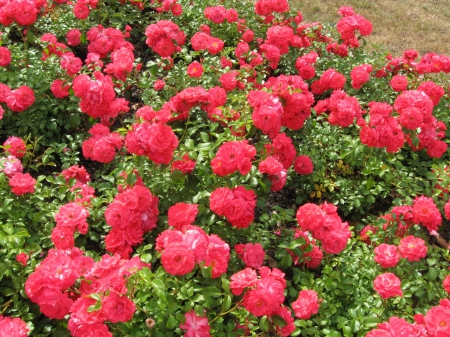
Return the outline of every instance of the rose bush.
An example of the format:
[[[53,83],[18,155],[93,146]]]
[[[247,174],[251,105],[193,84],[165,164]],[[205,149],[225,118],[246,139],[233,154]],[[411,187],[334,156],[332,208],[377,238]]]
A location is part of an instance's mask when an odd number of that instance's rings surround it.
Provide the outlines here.
[[[360,46],[376,27],[349,7],[340,7],[338,24],[310,23],[285,0],[225,1],[153,0],[149,2],[109,0],[47,3],[20,0],[0,4],[0,135],[3,153],[0,163],[0,335],[17,336],[316,336],[396,336],[398,331],[423,336],[440,336],[448,333],[449,251],[437,245],[448,232],[450,178],[448,166],[449,56],[407,50],[401,57],[367,52]]]

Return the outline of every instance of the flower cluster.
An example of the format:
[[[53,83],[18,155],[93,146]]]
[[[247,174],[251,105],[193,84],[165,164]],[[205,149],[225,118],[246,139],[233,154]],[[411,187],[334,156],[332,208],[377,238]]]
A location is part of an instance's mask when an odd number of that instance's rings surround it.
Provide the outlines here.
[[[88,228],[87,218],[89,214],[88,210],[84,207],[77,203],[71,202],[60,207],[59,211],[55,215],[56,227],[53,228],[51,236],[52,241],[57,249],[65,250],[74,247],[74,233],[77,231],[82,234],[87,234]]]
[[[432,157],[440,158],[444,152],[446,152],[448,145],[440,139],[445,135],[446,126],[442,122],[438,122],[432,115],[434,105],[432,100],[424,91],[418,90],[409,90],[404,92],[398,96],[394,104],[394,109],[400,114],[399,123],[406,129],[411,130],[415,130],[420,127],[420,133],[417,135],[419,142],[417,146],[413,144],[413,137],[407,137],[406,140],[413,150],[418,151],[427,148],[427,154]]]
[[[356,118],[358,121],[361,117],[361,108],[358,101],[354,96],[350,96],[341,90],[335,90],[328,99],[317,101],[315,109],[318,115],[328,111],[330,112],[328,120],[331,125],[337,125],[343,127],[347,127],[353,124]]]
[[[151,3],[161,5],[155,9],[160,13],[165,12],[169,12],[169,11],[175,16],[180,16],[182,13],[183,9],[181,5],[182,4],[177,3],[177,0],[151,0]]]
[[[269,316],[278,315],[283,317],[286,322],[287,329],[283,331],[283,336],[287,336],[295,330],[291,313],[288,309],[282,306],[285,298],[284,293],[286,286],[285,274],[276,268],[271,269],[267,267],[261,267],[259,270],[259,278],[256,271],[250,268],[245,269],[236,273],[231,276],[230,288],[233,294],[238,296],[244,293],[243,301],[243,305],[247,311],[256,316]]]
[[[245,244],[236,244],[234,248],[239,258],[241,258],[245,264],[246,268],[258,269],[263,265],[264,261],[265,253],[261,244],[259,243],[254,244],[250,243]]]
[[[25,322],[19,318],[14,318],[6,316],[0,315],[0,336],[17,337],[27,337],[28,335],[29,330]]]
[[[286,182],[287,176],[287,171],[279,161],[273,157],[268,157],[261,161],[258,166],[258,170],[263,174],[268,174],[268,177],[271,182],[271,191],[275,192],[281,190],[284,186]]]
[[[88,132],[93,136],[83,142],[82,147],[83,155],[85,158],[100,162],[101,163],[108,163],[112,161],[115,157],[118,150],[122,148],[123,144],[123,140],[121,136],[117,133],[110,133],[109,128],[101,124],[95,124]]]
[[[23,26],[27,26],[31,25],[36,21],[38,13],[40,13],[42,8],[44,8],[47,4],[43,2],[35,0],[15,0],[3,2],[0,6],[0,23],[5,26],[8,26],[15,22],[19,25]]]
[[[232,189],[230,189],[225,187],[214,190],[210,196],[210,209],[219,216],[225,216],[228,221],[230,222],[233,227],[242,228],[247,228],[254,219],[254,212],[256,205],[256,193],[252,190],[248,190],[242,186],[238,186]]]
[[[228,10],[223,6],[215,6],[211,7],[206,7],[204,12],[205,18],[217,24],[222,24],[225,20],[230,23],[236,22],[238,19],[238,14],[236,10],[234,9],[228,9]]]
[[[181,50],[181,46],[185,44],[186,37],[185,33],[179,29],[178,25],[169,20],[159,20],[156,24],[152,24],[147,27],[145,32],[146,38],[146,44],[156,53],[162,57],[168,57],[172,56],[174,52],[177,52]],[[175,45],[174,40],[176,43]]]
[[[91,186],[87,185],[90,180],[90,176],[84,167],[72,166],[62,171],[61,174],[65,179],[66,183],[70,183],[70,179],[75,179],[75,184],[69,190],[75,194],[75,202],[81,205],[90,205],[91,201],[90,201],[94,196],[95,190]]]
[[[183,231],[175,230],[166,230],[159,235],[156,240],[156,250],[162,253],[161,258],[161,262],[165,270],[172,275],[185,275],[191,272],[195,267],[196,263],[200,265],[212,268],[212,277],[215,279],[227,271],[230,254],[230,247],[218,236],[214,234],[208,236],[200,227],[189,225],[184,227]]]
[[[363,64],[353,68],[350,73],[350,76],[352,80],[351,84],[354,89],[360,89],[362,86],[364,84],[370,80],[370,75],[372,71],[372,65],[368,64]]]
[[[347,244],[348,239],[351,237],[351,233],[348,227],[348,223],[342,221],[337,213],[337,207],[331,204],[325,203],[319,206],[311,203],[307,203],[299,208],[296,214],[296,217],[300,227],[304,230],[310,232],[314,238],[321,241],[322,248],[326,253],[333,254],[337,254],[344,250]]]
[[[113,202],[108,206],[105,212],[106,223],[113,228],[105,237],[106,250],[112,253],[120,255],[123,258],[128,258],[133,249],[132,247],[143,242],[143,237],[145,233],[149,232],[155,228],[158,218],[159,213],[158,208],[159,199],[151,193],[149,189],[142,185],[137,185],[126,189],[115,197]]]
[[[340,7],[339,13],[342,17],[337,24],[337,29],[340,33],[341,39],[348,43],[352,43],[351,40],[355,40],[356,36],[355,32],[358,31],[363,36],[367,36],[371,34],[373,29],[371,22],[360,15],[355,13],[351,7]]]
[[[81,111],[93,118],[101,118],[103,123],[108,125],[120,112],[126,112],[129,110],[127,101],[122,98],[117,98],[114,89],[114,85],[111,77],[100,72],[96,71],[94,74],[95,80],[93,80],[87,75],[79,75],[75,77],[72,86],[75,96],[82,98],[79,104]]]
[[[29,108],[34,102],[35,98],[34,92],[31,88],[26,85],[23,85],[16,89],[12,91],[6,84],[0,83],[0,103],[5,103],[10,110],[14,112],[22,112]],[[3,112],[0,114],[3,115]]]
[[[345,76],[334,69],[330,68],[323,73],[319,79],[314,81],[311,85],[311,91],[313,94],[320,95],[324,93],[329,89],[336,90],[340,90],[344,88],[346,80]]]
[[[220,146],[215,157],[211,161],[211,165],[214,173],[219,176],[226,176],[235,172],[238,170],[242,175],[248,174],[252,168],[252,164],[251,160],[256,156],[256,150],[253,145],[249,145],[247,140],[242,141],[238,141],[226,142]]]
[[[304,266],[311,269],[319,267],[322,261],[323,257],[323,253],[321,249],[316,245],[316,241],[310,237],[309,233],[297,227],[294,234],[294,239],[303,238],[306,243],[298,245],[302,253],[301,257],[297,256],[294,252],[289,249],[286,249],[291,256],[294,264]]]
[[[388,322],[379,323],[378,328],[371,331],[365,337],[393,337],[400,334],[412,336],[412,335],[420,337],[437,337],[450,335],[450,301],[446,299],[440,301],[440,305],[432,307],[425,315],[419,314],[414,315],[415,324],[408,323],[405,319],[396,317],[391,317]]]
[[[174,151],[178,145],[178,139],[170,126],[162,123],[155,123],[145,122],[141,124],[133,124],[133,130],[129,131],[126,137],[125,144],[128,152],[134,154],[147,157],[156,164],[164,164],[168,165],[172,159]]]
[[[212,36],[208,33],[202,32],[196,32],[192,37],[190,42],[194,51],[203,51],[205,50],[212,55],[215,55],[222,51],[224,46],[224,41],[217,37]]]

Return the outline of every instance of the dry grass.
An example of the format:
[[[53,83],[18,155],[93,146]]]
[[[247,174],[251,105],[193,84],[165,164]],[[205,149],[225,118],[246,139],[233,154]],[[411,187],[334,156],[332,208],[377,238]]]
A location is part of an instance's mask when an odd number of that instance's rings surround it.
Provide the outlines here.
[[[298,10],[303,14],[305,22],[319,21],[324,22],[336,23],[340,17],[337,12],[341,6],[352,6],[356,12],[371,21],[374,27],[373,33],[367,39],[369,49],[391,52],[394,56],[401,56],[404,50],[415,49],[422,55],[428,52],[450,55],[450,0],[379,0],[375,1],[363,0],[326,0],[320,1],[294,0],[290,2],[292,8]]]

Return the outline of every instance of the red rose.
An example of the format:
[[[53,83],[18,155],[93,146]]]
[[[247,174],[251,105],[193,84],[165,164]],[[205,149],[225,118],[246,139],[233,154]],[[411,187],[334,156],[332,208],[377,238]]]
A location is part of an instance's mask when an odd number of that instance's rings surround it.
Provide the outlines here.
[[[324,220],[324,214],[320,207],[316,205],[311,203],[307,203],[299,208],[296,214],[296,218],[298,222],[300,227],[305,230],[312,231],[318,229],[323,226]]]
[[[24,141],[20,138],[15,136],[11,136],[3,143],[4,151],[18,158],[21,158],[25,156],[26,152],[26,146]]]
[[[30,174],[27,174],[17,173],[10,179],[9,184],[12,188],[11,190],[15,195],[20,196],[27,193],[33,193],[35,189],[36,180],[32,178]]]
[[[168,213],[168,225],[173,227],[178,230],[183,230],[183,228],[194,223],[196,217],[198,213],[198,204],[189,204],[181,202],[174,205],[169,208]]]
[[[305,155],[302,155],[297,157],[294,163],[294,170],[299,174],[303,175],[307,175],[312,173],[314,169],[314,166],[312,162],[310,157]]]
[[[29,258],[29,256],[25,253],[23,252],[19,254],[16,257],[16,261],[20,263],[22,266],[26,266],[27,262],[27,261]]]
[[[0,66],[3,67],[7,67],[11,62],[11,54],[9,50],[5,47],[0,47]]]
[[[123,322],[127,322],[131,320],[135,311],[135,306],[134,302],[130,300],[127,296],[119,296],[115,291],[110,291],[109,295],[104,297],[102,300],[102,310],[106,315],[108,321],[112,323]]]
[[[397,296],[404,297],[401,288],[401,280],[392,273],[384,273],[377,276],[374,281],[374,288],[379,294],[383,299],[387,299],[391,297]]]
[[[395,267],[400,259],[400,255],[398,251],[396,246],[387,244],[380,244],[379,246],[375,248],[374,253],[375,251],[375,255],[374,259],[382,268],[386,268]]]
[[[189,273],[194,269],[195,265],[195,257],[192,251],[188,247],[185,243],[181,243],[175,242],[166,247],[161,257],[161,262],[164,268],[169,274],[174,275],[185,275]]]
[[[406,90],[408,85],[408,80],[406,76],[400,75],[396,75],[394,76],[393,76],[390,82],[392,89],[397,92],[401,92]]]
[[[189,65],[187,71],[188,76],[196,78],[200,78],[202,76],[203,72],[203,67],[199,62],[195,61],[190,64]]]
[[[318,312],[319,308],[317,293],[313,290],[303,290],[299,292],[298,299],[292,303],[292,308],[294,311],[297,318],[304,319],[309,319],[310,317]]]
[[[0,316],[0,336],[17,337],[27,337],[28,335],[29,330],[25,322],[19,318],[5,317],[1,315]]]
[[[411,262],[418,261],[426,256],[428,248],[425,243],[423,239],[415,237],[411,235],[401,239],[398,248],[401,256]]]
[[[5,101],[7,105],[12,111],[17,112],[22,112],[24,111],[33,104],[35,100],[34,91],[30,88],[25,85],[17,89],[10,92]]]

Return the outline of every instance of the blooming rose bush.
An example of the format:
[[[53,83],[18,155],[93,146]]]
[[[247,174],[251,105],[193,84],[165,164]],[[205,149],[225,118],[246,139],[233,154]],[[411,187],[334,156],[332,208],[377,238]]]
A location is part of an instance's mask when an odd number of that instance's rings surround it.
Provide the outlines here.
[[[410,50],[398,57],[367,53],[359,46],[374,29],[372,23],[349,7],[337,9],[341,17],[335,26],[309,22],[285,0],[258,0],[251,4],[234,0],[223,3],[211,0],[192,3],[184,0],[54,2],[50,8],[45,3],[19,0],[0,4],[0,135],[3,153],[0,159],[0,336],[44,335],[102,336],[318,336],[395,336],[401,333],[420,336],[442,336],[448,333],[449,253],[443,246],[450,216],[447,124],[450,101],[448,84],[435,74],[450,73],[450,57]]]

